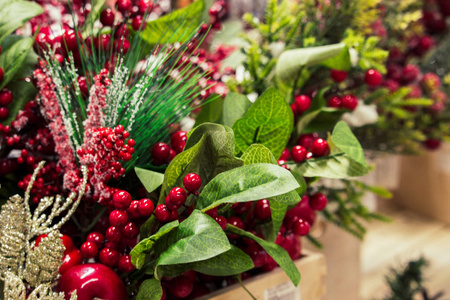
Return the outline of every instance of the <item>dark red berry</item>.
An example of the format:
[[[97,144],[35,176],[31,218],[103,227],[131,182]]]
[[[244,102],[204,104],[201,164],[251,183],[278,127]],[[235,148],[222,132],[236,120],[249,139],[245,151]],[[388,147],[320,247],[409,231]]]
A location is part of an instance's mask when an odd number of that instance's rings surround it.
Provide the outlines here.
[[[334,69],[331,69],[330,74],[331,78],[337,83],[343,82],[347,77],[347,71],[343,71]]]
[[[244,249],[245,253],[249,255],[252,260],[254,264],[255,268],[257,268],[261,267],[266,264],[268,258],[268,254],[267,253],[262,247],[257,244],[253,244]]]
[[[131,0],[117,0],[116,5],[117,10],[121,12],[121,13],[125,13],[129,11],[131,9],[132,5],[132,4]]]
[[[193,289],[194,282],[189,279],[188,277],[184,276],[179,276],[171,281],[169,286],[168,287],[168,291],[174,296],[180,298],[185,298],[190,295]]]
[[[174,133],[171,138],[171,145],[173,149],[176,153],[179,153],[183,151],[187,140],[187,132],[183,131],[178,131]]]
[[[243,230],[245,230],[245,225],[241,218],[240,218],[236,216],[232,216],[227,219],[227,223],[234,226],[239,228]]]
[[[99,232],[92,232],[87,236],[86,241],[88,242],[92,242],[96,244],[98,248],[101,248],[102,245],[104,240],[104,235]]]
[[[9,109],[6,107],[0,107],[0,119],[3,119],[1,120],[8,118],[9,114]]]
[[[88,259],[93,258],[98,254],[98,249],[97,245],[93,242],[92,242],[86,241],[88,242],[83,243],[80,249],[81,252],[84,258]]]
[[[170,149],[168,145],[164,143],[157,143],[153,148],[151,154],[151,156],[155,164],[158,165],[165,164],[169,159],[170,153]]]
[[[308,96],[304,95],[298,95],[295,100],[295,104],[299,113],[302,113],[306,111],[310,108],[311,104],[311,100]]]
[[[300,163],[306,160],[306,156],[308,151],[303,147],[299,145],[295,146],[291,149],[291,154],[292,158],[296,163]]]
[[[299,137],[297,141],[297,145],[300,145],[307,149],[309,149],[314,141],[317,137],[313,134],[304,134]]]
[[[104,26],[108,26],[111,27],[114,25],[115,15],[113,11],[109,8],[107,8],[101,12],[100,17],[100,21]]]
[[[233,211],[238,214],[244,214],[248,213],[251,209],[253,205],[252,202],[245,202],[241,203],[233,203],[232,206]]]
[[[323,210],[326,206],[328,201],[326,196],[324,194],[320,193],[316,193],[310,197],[309,204],[312,209],[318,211]]]
[[[334,108],[341,108],[342,106],[342,102],[341,98],[337,96],[334,96],[330,98],[328,102],[328,106]]]
[[[139,14],[142,15],[148,14],[152,11],[153,7],[153,2],[149,0],[140,0],[137,5],[139,9]]]
[[[138,210],[139,214],[144,217],[148,217],[149,216],[153,213],[154,209],[154,205],[152,201],[150,199],[144,198],[139,201]]]
[[[185,190],[179,187],[174,187],[176,188],[171,189],[168,196],[168,199],[165,200],[171,204],[169,205],[176,208],[174,209],[177,209],[182,206],[185,202],[187,198],[187,194]]]
[[[290,153],[288,149],[286,148],[285,148],[282,153],[279,159],[279,160],[283,160],[285,161],[289,160],[290,157]]]
[[[13,95],[11,91],[7,89],[2,89],[0,92],[0,105],[5,106],[9,105],[13,100]]]
[[[223,231],[224,230],[225,230],[228,224],[227,219],[225,217],[221,216],[217,216],[213,218],[215,219],[215,221],[219,224]]]
[[[2,81],[4,76],[4,72],[2,68],[0,66],[0,83]]]
[[[353,95],[346,95],[342,97],[342,107],[353,111],[356,108],[358,104],[357,98]]]
[[[120,190],[113,194],[113,206],[119,209],[126,209],[130,206],[132,199],[131,195],[126,191],[122,190]]]
[[[59,272],[62,276],[67,270],[76,265],[78,265],[82,263],[83,257],[79,249],[73,249],[71,252],[63,256],[63,260],[62,264],[59,268]]]
[[[299,236],[305,236],[309,233],[310,229],[310,224],[306,221],[303,219],[299,219],[295,221],[292,228],[294,233],[295,234]]]
[[[295,103],[294,103],[290,105],[292,112],[294,116],[297,116],[299,112],[298,111],[297,107]]]
[[[430,150],[435,150],[439,148],[441,144],[441,141],[438,139],[428,138],[424,143],[425,147]]]
[[[101,250],[99,256],[100,262],[107,266],[111,267],[115,266],[118,262],[119,258],[119,253],[117,250],[110,248],[105,248]]]
[[[157,219],[162,222],[166,222],[170,220],[171,218],[171,212],[167,207],[165,204],[161,204],[157,206],[154,212]]]
[[[131,261],[131,256],[129,255],[122,255],[119,259],[118,263],[118,267],[121,272],[126,273],[132,272],[134,269],[135,268]]]
[[[129,221],[129,218],[127,213],[123,210],[119,210],[115,209],[117,210],[112,211],[109,216],[109,221],[112,226],[122,227],[126,225]]]
[[[62,39],[64,43],[68,50],[73,51],[77,51],[78,49],[78,43],[77,34],[74,30],[70,29],[65,31],[62,37]],[[81,39],[80,33],[78,31],[78,38]]]
[[[87,84],[86,78],[83,76],[81,76],[77,78],[77,80],[81,94],[85,97],[87,97],[89,94],[89,90]]]
[[[255,203],[255,210],[254,210],[256,218],[263,221],[267,220],[271,217],[271,213],[269,201],[267,199],[263,199],[258,201]]]
[[[188,192],[192,193],[198,191],[200,188],[202,183],[201,180],[200,176],[194,173],[190,173],[186,175],[183,180],[183,185],[186,189]]]
[[[370,86],[371,87],[375,87],[380,85],[382,81],[382,77],[381,73],[374,69],[370,69],[366,71],[364,79],[366,84]]]
[[[416,65],[410,64],[409,64],[405,66],[402,71],[402,82],[408,84],[406,83],[410,83],[414,81],[418,78],[420,74],[420,70],[419,69]]]
[[[139,29],[143,28],[143,20],[142,16],[138,15],[137,16],[133,18],[132,23],[132,28],[136,31],[141,30]]]
[[[121,240],[122,234],[122,229],[116,226],[111,226],[107,229],[106,234],[106,238],[111,242],[118,242]]]
[[[132,201],[131,201],[130,205],[127,209],[127,212],[130,218],[135,219],[140,217],[141,216],[138,209],[139,205],[139,201],[138,200],[134,200]]]
[[[139,233],[139,226],[132,222],[130,222],[123,228],[123,232],[122,232],[125,237],[130,239],[133,238],[137,237],[137,236]]]
[[[329,155],[330,151],[330,148],[327,142],[323,139],[318,139],[314,141],[311,146],[311,151],[315,157],[321,157]]]

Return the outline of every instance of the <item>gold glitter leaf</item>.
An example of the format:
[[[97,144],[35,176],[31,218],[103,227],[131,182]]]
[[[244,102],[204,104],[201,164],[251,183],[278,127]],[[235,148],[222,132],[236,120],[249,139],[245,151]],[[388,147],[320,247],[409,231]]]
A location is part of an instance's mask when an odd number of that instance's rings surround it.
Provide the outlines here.
[[[60,238],[60,234],[59,231],[53,231],[46,237],[42,239],[37,247],[36,247],[28,253],[24,274],[24,279],[29,283],[32,288],[44,283],[50,283],[56,279],[58,275],[58,270],[62,262],[63,253],[65,249]]]
[[[51,286],[47,284],[44,284],[40,285],[35,289],[33,291],[26,300],[65,300],[65,297],[63,292],[57,293],[58,292],[53,292]],[[77,300],[76,292],[72,294],[70,300]]]
[[[26,289],[22,279],[13,273],[9,272],[6,272],[5,276],[4,287],[4,300],[25,300],[26,298]]]

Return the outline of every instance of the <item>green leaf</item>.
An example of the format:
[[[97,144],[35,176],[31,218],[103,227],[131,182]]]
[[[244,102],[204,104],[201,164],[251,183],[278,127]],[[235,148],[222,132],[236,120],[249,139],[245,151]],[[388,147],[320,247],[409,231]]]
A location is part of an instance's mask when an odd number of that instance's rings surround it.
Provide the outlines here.
[[[237,93],[229,92],[226,97],[223,104],[223,124],[231,127],[237,120],[242,118],[251,106],[252,104],[245,95]]]
[[[175,228],[180,225],[178,221],[173,221],[161,227],[158,232],[151,236],[140,241],[130,252],[132,264],[138,269],[142,268],[146,262],[147,255],[151,253],[156,242],[165,236]]]
[[[9,110],[9,117],[1,123],[6,125],[11,123],[15,118],[17,114],[29,101],[33,100],[38,91],[35,87],[32,82],[22,81],[14,81],[9,84],[8,87],[13,93],[14,101],[8,106]]]
[[[348,111],[341,109],[330,108],[322,108],[318,114],[305,126],[301,133],[304,134],[309,133],[330,131],[341,119],[343,114]]]
[[[303,196],[305,193],[307,189],[308,184],[306,182],[303,176],[296,172],[291,170],[292,175],[293,175],[299,184],[301,186],[295,191],[297,192],[299,196]]]
[[[248,238],[258,243],[280,266],[283,269],[295,286],[299,285],[300,279],[300,274],[297,268],[292,260],[286,250],[279,246],[271,242],[269,242],[257,237],[249,232],[240,229],[229,224],[228,223],[226,231],[230,233],[236,234],[240,236]]]
[[[177,228],[170,233],[164,241],[168,249],[163,251],[157,260],[155,271],[155,277],[160,279],[164,270],[163,266],[174,265],[178,265],[203,261],[217,256],[230,250],[231,246],[226,235],[216,221],[209,216],[203,213],[198,210],[194,210],[188,218],[179,224]]]
[[[331,138],[334,145],[341,151],[348,155],[352,159],[358,163],[362,165],[368,167],[365,159],[364,152],[359,142],[352,132],[349,126],[343,121],[338,122],[333,131]]]
[[[297,182],[290,172],[285,169],[273,164],[252,164],[227,171],[218,175],[209,182],[204,188],[197,201],[197,208],[206,211],[223,203],[230,203],[254,201],[268,198],[285,194],[298,188],[299,186]],[[280,202],[291,202],[290,197],[280,197]]]
[[[328,59],[322,62],[321,65],[332,69],[347,71],[351,68],[351,64],[350,55],[349,51],[348,46],[345,46],[340,53],[336,56]]]
[[[185,150],[176,156],[169,165],[165,173],[164,181],[160,197],[161,204],[165,198],[173,187],[182,185],[183,178],[189,173],[196,173],[202,178],[202,186],[204,186],[219,173],[244,165],[242,161],[234,157],[234,137],[232,129],[223,125],[208,123],[204,123],[190,132],[188,140],[185,147]]]
[[[332,155],[315,159],[311,159],[307,160],[303,163],[293,168],[294,171],[305,177],[321,177],[339,179],[351,177],[357,177],[362,176],[368,174],[369,168],[358,163],[345,154],[343,153],[337,153]]]
[[[424,98],[412,98],[403,100],[402,101],[401,103],[398,103],[398,105],[407,106],[429,106],[433,105],[434,101],[430,99]]]
[[[29,37],[17,37],[11,36],[6,39],[1,43],[2,53],[0,56],[0,66],[4,71],[4,76],[2,81],[0,84],[0,89],[6,86],[12,79],[22,66],[22,65],[31,49],[33,43],[33,39]]]
[[[377,195],[378,196],[388,199],[392,198],[392,193],[383,187],[379,186],[376,186],[368,185],[366,186],[365,186],[369,191]]]
[[[204,123],[209,122],[215,123],[219,121],[222,115],[223,106],[224,104],[224,100],[216,94],[215,97],[204,105],[202,107],[200,114],[196,117],[196,121],[194,127],[198,127],[200,125]]]
[[[183,43],[189,41],[192,35],[202,23],[202,15],[205,8],[205,0],[198,0],[186,7],[172,12],[153,21],[147,22],[146,27],[142,30],[141,35],[142,39],[148,44],[152,45],[161,44],[172,44],[178,42]]]
[[[25,24],[28,20],[35,16],[42,14],[44,11],[41,6],[33,2],[20,0],[4,0],[0,2],[0,42],[1,42],[18,28]]]
[[[275,157],[279,157],[287,144],[293,127],[293,114],[290,107],[276,88],[269,88],[262,94],[250,108],[243,118],[238,120],[234,123],[233,128],[235,134],[236,146],[235,154],[243,153],[251,145],[256,143],[263,144],[272,152]]]
[[[156,279],[149,279],[142,282],[142,283],[139,288],[139,291],[137,295],[136,300],[160,300],[163,294],[163,292],[160,281]]]
[[[201,273],[213,276],[229,276],[236,275],[254,268],[254,265],[252,260],[247,254],[237,247],[231,244],[231,249],[221,254],[206,260],[193,263],[175,265],[161,266],[160,265],[159,272],[165,276],[170,277],[175,277],[189,270],[194,270]]]
[[[288,50],[282,53],[278,60],[276,67],[276,75],[279,80],[285,82],[293,83],[299,72],[303,67],[307,67],[315,65],[325,61],[340,54],[345,46],[344,42],[343,43],[335,44],[323,46]]]
[[[144,186],[147,192],[150,193],[157,189],[160,185],[161,186],[164,180],[164,174],[157,172],[140,168],[139,167],[135,167],[135,171],[137,176],[141,182]]]
[[[257,163],[266,163],[277,164],[277,160],[275,158],[268,148],[263,145],[259,144],[254,144],[249,147],[244,153],[241,158],[244,162],[244,165],[249,165]]]

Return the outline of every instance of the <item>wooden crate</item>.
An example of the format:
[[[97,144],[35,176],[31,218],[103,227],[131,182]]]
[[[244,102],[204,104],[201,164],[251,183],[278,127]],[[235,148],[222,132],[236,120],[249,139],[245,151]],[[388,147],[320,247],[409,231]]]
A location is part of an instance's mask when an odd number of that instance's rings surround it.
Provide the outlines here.
[[[359,299],[359,291],[361,275],[360,261],[361,245],[361,241],[349,233],[334,225],[323,220],[319,219],[314,226],[311,234],[317,238],[323,245],[323,250],[318,250],[305,239],[302,243],[303,247],[312,251],[320,251],[325,257],[327,274],[325,283],[326,287],[326,292],[323,299],[328,300],[340,300]]]
[[[308,251],[304,251],[304,256],[294,262],[301,273],[301,280],[299,286],[295,287],[281,268],[278,268],[269,273],[258,275],[243,282],[246,288],[259,300],[320,300],[325,291],[325,282],[326,272],[325,259],[322,254]],[[216,291],[200,299],[202,300],[240,300],[251,299],[247,292],[236,283],[235,285]]]
[[[404,207],[444,222],[450,223],[450,144],[446,144],[436,151],[429,151],[422,155],[418,156],[406,156],[401,158],[401,165],[400,182],[399,186],[394,192],[393,202],[394,201]]]

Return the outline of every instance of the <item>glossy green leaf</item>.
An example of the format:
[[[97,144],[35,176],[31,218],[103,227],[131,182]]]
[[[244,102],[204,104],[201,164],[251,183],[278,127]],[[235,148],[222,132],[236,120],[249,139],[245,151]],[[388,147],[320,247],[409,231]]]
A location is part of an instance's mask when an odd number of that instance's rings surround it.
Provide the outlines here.
[[[293,83],[298,76],[299,71],[304,67],[307,67],[315,65],[325,61],[340,54],[346,45],[343,42],[338,44],[335,44],[323,46],[288,50],[282,53],[279,58],[276,67],[276,75],[279,80],[288,83]]]
[[[237,120],[242,118],[248,110],[252,104],[245,95],[237,93],[229,92],[224,100],[223,107],[223,124],[231,127]]]
[[[16,117],[18,112],[24,107],[26,103],[33,100],[38,91],[32,82],[22,81],[14,81],[9,83],[8,88],[13,92],[14,101],[8,106],[9,110],[9,117],[1,123],[6,125],[11,123]]]
[[[27,21],[33,17],[43,13],[44,11],[41,6],[36,3],[30,1],[18,0],[4,0],[0,2],[0,42],[2,41],[12,33],[18,28],[25,24]]]
[[[150,193],[157,189],[160,185],[161,186],[164,180],[164,174],[157,172],[140,168],[136,167],[135,166],[135,171],[137,176],[145,188],[148,193]]]
[[[1,43],[2,52],[0,56],[0,66],[4,72],[4,76],[2,81],[0,84],[0,89],[4,87],[12,80],[14,76],[19,70],[27,57],[28,54],[31,50],[33,43],[33,39],[29,37],[10,36]]]
[[[205,0],[198,0],[184,8],[176,10],[155,20],[147,22],[146,27],[142,30],[141,35],[142,39],[148,44],[152,45],[161,44],[172,44],[180,41],[181,43],[189,41],[192,35],[202,23],[202,15],[205,8]]]
[[[359,142],[345,121],[339,121],[335,127],[332,133],[331,139],[334,145],[341,151],[348,155],[352,159],[358,163],[362,165],[368,167],[365,159],[364,152]]]
[[[301,186],[295,191],[297,192],[299,196],[303,196],[305,193],[307,189],[308,184],[306,182],[303,176],[302,176],[296,172],[295,171],[291,171],[292,174],[295,178],[299,184]]]
[[[166,171],[163,186],[161,191],[160,200],[162,203],[172,187],[182,186],[183,177],[189,173],[196,173],[202,178],[202,186],[206,185],[210,180],[220,173],[243,165],[242,161],[234,157],[234,137],[232,129],[222,125],[209,123],[205,123],[194,129],[189,133],[189,137],[185,147],[185,150],[176,156],[169,165]]]
[[[201,273],[213,276],[229,276],[236,275],[254,268],[254,265],[252,260],[247,254],[237,247],[231,244],[231,249],[221,254],[206,260],[193,263],[173,265],[160,266],[158,271],[161,275],[169,277],[175,277],[189,270],[194,270]]]
[[[254,201],[261,199],[265,199],[285,194],[298,188],[298,183],[289,171],[276,165],[260,163],[261,164],[253,164],[233,169],[218,175],[208,183],[200,194],[197,203],[196,208],[206,211],[223,203],[230,203]],[[283,202],[290,200],[290,197],[281,197]]]
[[[230,250],[231,246],[226,235],[216,221],[209,216],[195,209],[187,219],[180,223],[178,227],[169,233],[168,237],[164,241],[166,245],[161,246],[163,250],[167,245],[167,249],[162,252],[156,262],[155,275],[156,278],[161,278],[160,267],[170,265],[178,265],[203,261],[217,256]]]
[[[221,119],[224,102],[222,98],[217,95],[215,95],[213,99],[209,101],[204,105],[202,106],[200,114],[196,117],[196,121],[194,127],[197,127],[202,124],[207,122],[216,123]]]
[[[226,231],[230,233],[236,234],[240,236],[248,238],[258,243],[280,266],[285,272],[296,287],[300,281],[300,274],[297,268],[292,260],[286,250],[279,246],[271,242],[262,239],[257,237],[249,232],[240,229],[232,225],[228,224]]]
[[[249,165],[257,163],[266,163],[277,164],[277,161],[269,149],[263,145],[259,144],[254,144],[249,147],[243,154],[241,158],[244,162],[244,165]]]
[[[293,127],[293,115],[292,110],[278,90],[274,88],[269,88],[262,94],[250,108],[243,118],[236,121],[233,126],[236,143],[236,154],[242,153],[251,145],[256,143],[265,145],[272,153],[275,157],[279,157],[287,144]]]
[[[160,239],[165,236],[169,233],[175,228],[179,226],[179,221],[174,221],[167,224],[160,228],[158,232],[151,236],[142,240],[134,247],[130,253],[131,257],[131,261],[134,266],[138,269],[142,268],[146,262],[147,255],[151,253],[156,242]]]
[[[351,62],[348,46],[345,46],[340,53],[336,56],[328,59],[322,62],[321,65],[332,69],[347,71],[352,67]]]
[[[149,279],[142,282],[142,283],[139,288],[139,291],[137,295],[136,300],[160,300],[163,294],[163,292],[160,281],[156,279]]]

